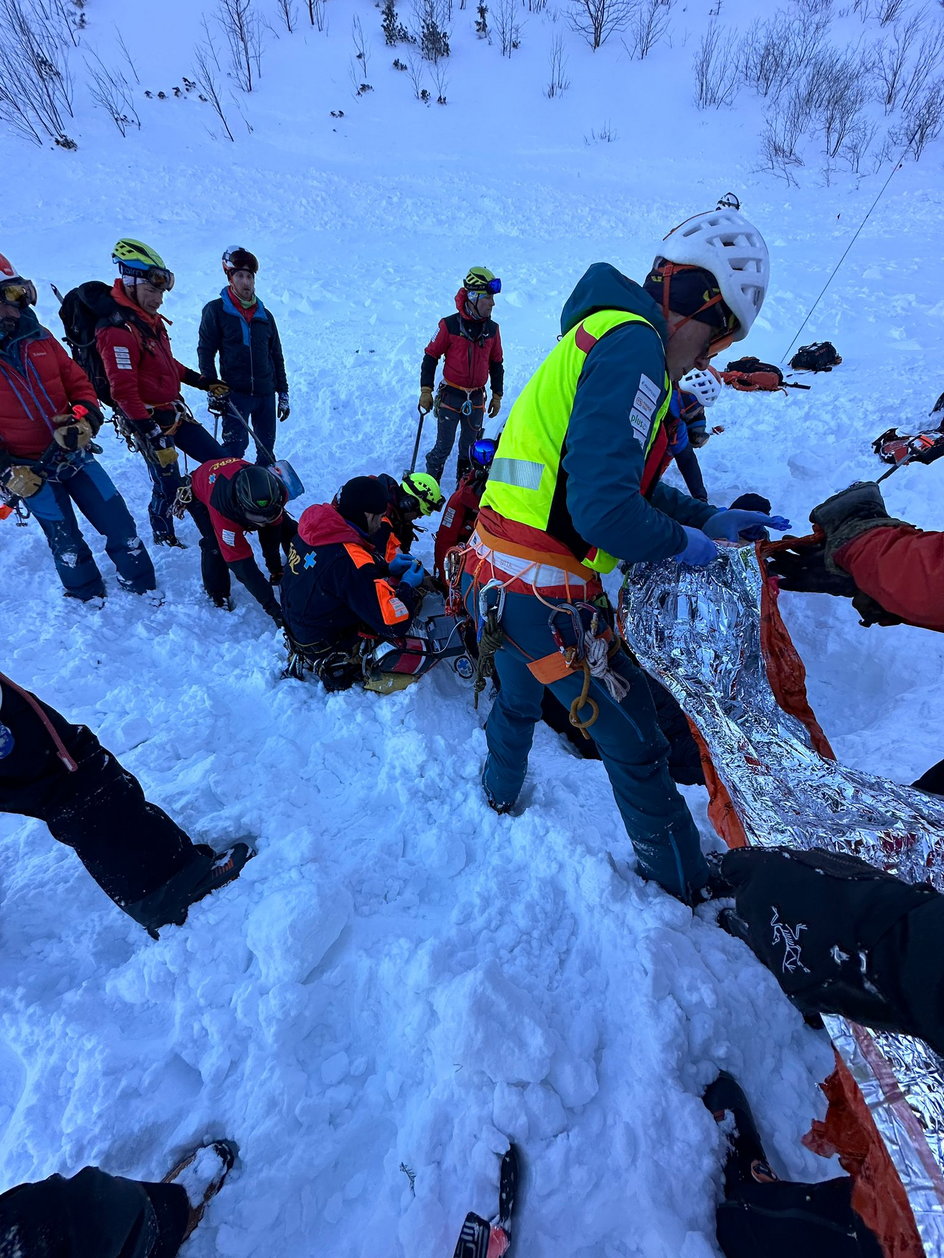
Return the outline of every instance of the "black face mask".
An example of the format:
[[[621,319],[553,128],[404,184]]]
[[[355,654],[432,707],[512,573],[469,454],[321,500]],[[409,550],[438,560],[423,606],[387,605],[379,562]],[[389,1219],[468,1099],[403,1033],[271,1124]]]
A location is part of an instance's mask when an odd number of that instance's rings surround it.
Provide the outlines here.
[[[18,330],[20,321],[17,316],[0,317],[0,339],[5,339],[13,334]]]

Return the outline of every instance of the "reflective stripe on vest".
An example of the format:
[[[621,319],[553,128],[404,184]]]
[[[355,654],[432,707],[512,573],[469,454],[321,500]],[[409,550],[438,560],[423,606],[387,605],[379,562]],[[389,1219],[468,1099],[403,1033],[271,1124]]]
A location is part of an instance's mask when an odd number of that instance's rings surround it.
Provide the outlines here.
[[[556,489],[561,475],[561,455],[580,378],[589,352],[601,337],[614,328],[627,323],[640,323],[658,333],[644,317],[616,309],[595,312],[562,337],[525,386],[512,408],[501,436],[499,451],[492,464],[481,506],[489,506],[506,518],[547,532]],[[662,449],[665,444],[663,423],[672,396],[667,374],[661,388],[664,398],[653,416],[652,409],[658,397],[659,385],[651,381],[653,396],[645,396],[649,413],[633,410],[629,418],[647,457],[640,488],[645,493],[655,483],[662,465]],[[588,545],[588,555],[581,561],[596,572],[609,572],[617,565],[618,559]]]

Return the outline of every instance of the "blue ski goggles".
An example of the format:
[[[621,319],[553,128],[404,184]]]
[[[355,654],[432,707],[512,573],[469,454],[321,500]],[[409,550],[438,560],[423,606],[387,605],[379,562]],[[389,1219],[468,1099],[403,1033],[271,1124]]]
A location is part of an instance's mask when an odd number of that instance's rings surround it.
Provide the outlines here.
[[[471,290],[467,290],[468,299],[475,300],[484,293],[494,295],[500,293],[502,288],[502,284],[501,279],[496,277],[486,282],[485,288],[478,288]]]

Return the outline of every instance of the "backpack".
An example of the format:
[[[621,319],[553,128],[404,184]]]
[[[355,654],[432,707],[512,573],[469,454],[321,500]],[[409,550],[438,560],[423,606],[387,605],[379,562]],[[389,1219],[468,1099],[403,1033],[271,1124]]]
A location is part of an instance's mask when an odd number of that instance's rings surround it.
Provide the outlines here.
[[[778,391],[784,387],[782,371],[775,365],[762,362],[754,356],[746,356],[728,363],[725,372],[721,373],[724,383],[741,391]]]
[[[100,401],[114,408],[115,404],[102,359],[97,346],[95,336],[96,329],[107,324],[134,326],[147,338],[153,339],[153,332],[129,310],[119,305],[112,295],[110,285],[99,281],[90,281],[68,291],[62,299],[59,313],[65,332],[64,339],[74,360],[87,374]]]
[[[830,371],[832,367],[841,364],[842,360],[832,343],[828,342],[814,343],[800,348],[791,360],[790,367],[796,370],[821,371]]]

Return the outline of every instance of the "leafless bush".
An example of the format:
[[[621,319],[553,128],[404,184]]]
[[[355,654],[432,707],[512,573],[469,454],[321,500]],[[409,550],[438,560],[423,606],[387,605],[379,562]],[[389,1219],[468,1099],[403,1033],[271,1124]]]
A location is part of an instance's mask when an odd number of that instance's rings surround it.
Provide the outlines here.
[[[502,55],[510,58],[512,54],[520,45],[521,31],[517,15],[517,0],[497,0],[493,8],[493,28],[499,39]]]
[[[229,50],[231,71],[235,80],[244,91],[251,93],[261,73],[262,38],[262,26],[253,6],[253,0],[217,0],[217,20],[226,38]]]
[[[547,4],[547,0],[526,0],[527,8],[529,12],[541,12],[545,10]]]
[[[65,134],[65,118],[73,116],[72,100],[73,86],[68,61],[67,33],[42,0],[0,0],[0,121],[20,135],[42,145],[47,138],[64,147],[75,147]]]
[[[315,27],[320,33],[324,33],[326,29],[326,7],[325,0],[306,0],[307,11],[311,25]]]
[[[779,12],[771,20],[754,22],[742,41],[737,58],[741,65],[741,78],[763,96],[776,96],[794,82],[804,66],[815,56],[822,44],[829,23],[820,16],[810,15],[806,18]]]
[[[443,57],[448,57],[450,53],[448,25],[451,6],[448,0],[415,0],[413,13],[415,26],[413,36],[423,59],[434,63]]]
[[[867,21],[872,15],[872,0],[853,0],[852,12],[859,14],[860,18],[863,22]]]
[[[851,126],[838,154],[848,165],[850,170],[856,174],[862,173],[862,163],[871,150],[877,129],[875,124],[860,119]]]
[[[917,161],[928,144],[938,137],[944,126],[944,81],[940,79],[925,87],[904,115],[901,127],[891,134],[891,138],[901,144],[908,144]]]
[[[944,59],[944,31],[939,24],[933,31],[927,32],[919,43],[905,84],[901,94],[901,107],[904,113],[912,113],[917,100],[924,95],[932,79],[938,72]]]
[[[897,19],[907,7],[909,0],[877,0],[875,14],[881,26],[885,26]]]
[[[586,40],[595,51],[613,34],[626,30],[632,20],[635,8],[635,0],[570,0],[571,8],[569,14],[569,18],[572,29]]]
[[[447,63],[441,60],[433,65],[432,70],[432,75],[436,93],[436,100],[439,105],[447,105],[447,88],[448,84]]]
[[[355,50],[355,59],[360,65],[360,72],[365,80],[367,76],[369,56],[367,40],[359,18],[356,14],[352,21],[352,34]]]
[[[818,53],[807,68],[802,87],[798,90],[798,98],[808,109],[822,133],[827,158],[835,159],[860,120],[860,114],[868,98],[867,77],[863,72],[861,54],[857,49],[843,54],[831,48]]]
[[[833,0],[793,0],[796,7],[801,13],[811,17],[823,17],[827,19],[831,18],[832,14],[832,6]]]
[[[424,80],[426,71],[423,59],[411,52],[407,61],[407,71],[413,90],[414,95],[416,99],[423,99],[424,87]]]
[[[94,60],[85,62],[89,78],[89,90],[92,101],[107,113],[123,136],[133,127],[140,129],[141,123],[133,102],[133,90],[131,84],[121,69],[104,63],[97,54],[93,54]]]
[[[797,184],[792,171],[804,164],[797,150],[802,131],[802,125],[797,110],[791,107],[792,97],[777,106],[767,117],[761,141],[766,168],[790,184]]]
[[[718,107],[731,104],[737,93],[737,80],[738,72],[736,58],[730,58],[727,53],[728,39],[722,39],[721,29],[713,23],[703,37],[693,60],[693,73],[695,81],[695,99],[699,108]]]
[[[588,136],[584,136],[585,144],[590,145],[598,143],[612,143],[619,137],[614,129],[610,121],[606,120],[599,129],[592,129]]]
[[[297,7],[294,0],[276,0],[276,5],[277,11],[283,22],[289,34],[293,33],[297,20]]]
[[[200,98],[209,104],[223,126],[225,135],[231,142],[235,142],[224,108],[220,82],[222,73],[220,67],[219,58],[205,21],[204,28],[206,35],[206,41],[196,47],[194,54],[195,69],[194,74],[200,93]]]
[[[560,96],[569,86],[569,81],[566,77],[566,62],[563,49],[563,36],[559,31],[553,38],[550,49],[549,68],[549,82],[544,94],[549,98]]]
[[[914,46],[920,39],[924,26],[921,15],[914,15],[907,21],[894,27],[890,41],[879,44],[875,50],[875,73],[881,86],[881,94],[886,114],[894,108],[908,76],[908,68]]]
[[[629,29],[629,39],[624,43],[631,57],[642,61],[657,43],[661,41],[667,31],[673,0],[637,0]]]

